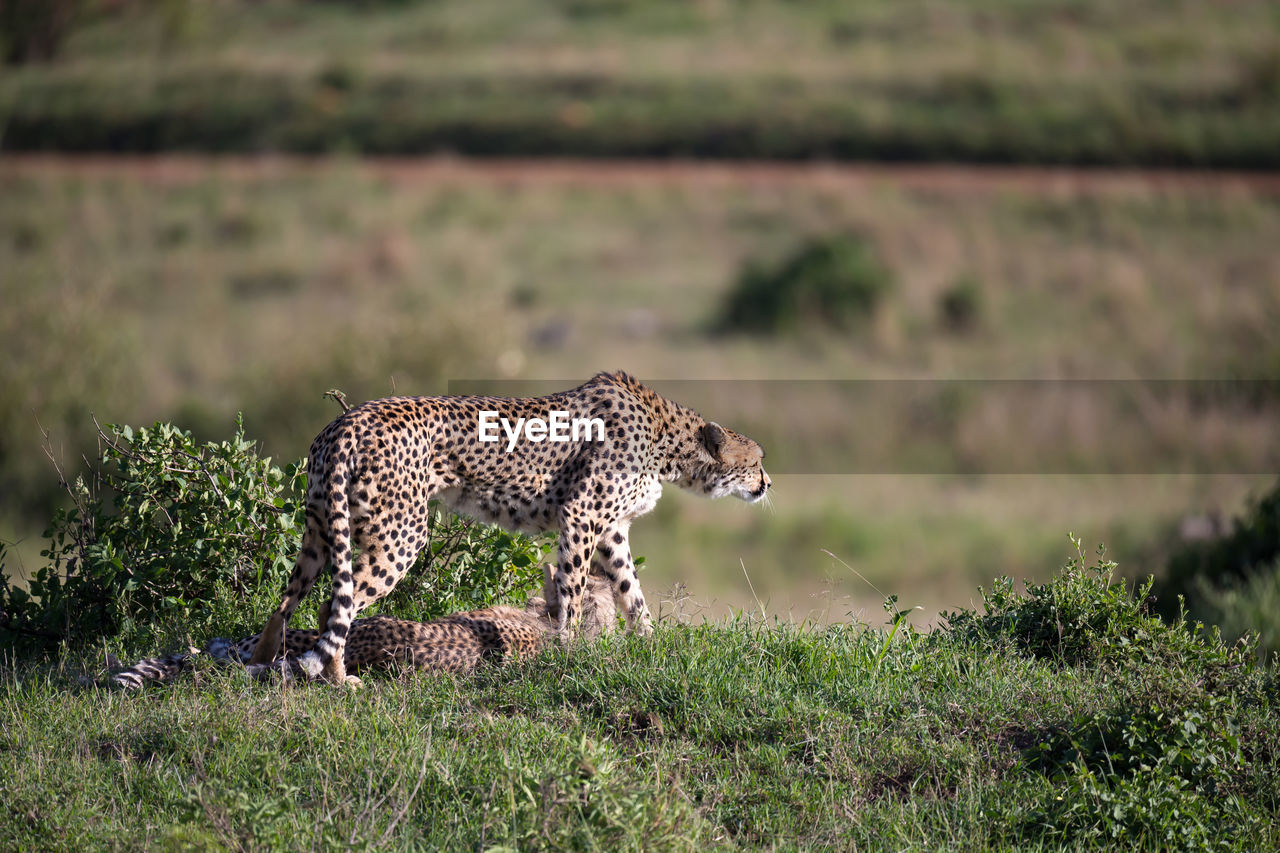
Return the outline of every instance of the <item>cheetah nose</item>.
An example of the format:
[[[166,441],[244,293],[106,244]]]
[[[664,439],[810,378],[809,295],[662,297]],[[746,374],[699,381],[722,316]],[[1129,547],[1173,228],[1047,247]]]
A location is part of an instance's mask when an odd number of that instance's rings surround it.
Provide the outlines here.
[[[763,486],[766,490],[771,487],[771,480],[767,473],[762,470],[762,478]]]

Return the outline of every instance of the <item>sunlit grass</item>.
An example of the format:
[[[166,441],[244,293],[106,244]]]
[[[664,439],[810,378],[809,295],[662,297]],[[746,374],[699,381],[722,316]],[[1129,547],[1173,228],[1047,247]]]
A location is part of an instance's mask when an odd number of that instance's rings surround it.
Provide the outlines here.
[[[374,847],[408,849],[504,846],[627,849],[843,848],[874,849],[1076,849],[1101,843],[1155,849],[1197,849],[1207,832],[1227,850],[1269,849],[1277,843],[1274,686],[1245,653],[1143,615],[1139,604],[1074,568],[1030,598],[993,599],[990,619],[981,610],[927,636],[905,626],[808,628],[744,615],[720,625],[671,614],[651,638],[614,635],[597,644],[554,647],[534,658],[465,675],[372,674],[360,693],[311,684],[289,687],[246,681],[240,672],[199,664],[176,684],[131,694],[92,689],[82,682],[101,668],[90,654],[48,663],[6,661],[0,668],[0,784],[11,819],[0,823],[4,846],[76,849],[117,846],[274,849]],[[1108,745],[1109,768],[1089,746],[1091,721],[1128,726],[1143,738]],[[1077,620],[1066,639],[1051,628],[1056,617]],[[1125,768],[1139,760],[1156,766],[1132,775]],[[1171,804],[1164,785],[1182,785]]]

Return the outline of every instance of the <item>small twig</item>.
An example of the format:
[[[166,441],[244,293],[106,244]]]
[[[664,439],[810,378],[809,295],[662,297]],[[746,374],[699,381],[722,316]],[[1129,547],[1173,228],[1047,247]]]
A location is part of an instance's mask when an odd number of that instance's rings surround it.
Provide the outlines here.
[[[53,466],[58,476],[60,484],[64,488],[69,489],[69,485],[63,472],[60,464],[53,450],[51,442],[51,432],[42,425],[37,417],[36,421],[38,429],[42,436],[42,450]]]
[[[348,412],[351,407],[347,402],[345,394],[341,390],[334,388],[325,392],[323,396],[334,400],[342,409],[344,413]]]
[[[100,441],[104,442],[115,451],[121,455],[134,460],[141,459],[138,455],[126,450],[112,440],[98,422],[95,413],[91,413],[91,418],[97,431]]]
[[[52,447],[50,430],[44,428],[37,416],[36,423],[42,437],[42,450],[53,466],[58,476],[60,484],[69,496],[79,515],[80,522],[74,526],[72,537],[76,550],[75,555],[68,559],[66,565],[65,577],[69,578],[83,559],[89,545],[96,538],[95,515],[89,511],[89,505],[85,495],[79,492],[69,483]],[[100,483],[96,470],[85,460],[87,466],[94,476],[94,492]],[[70,633],[71,609],[66,612],[67,626],[67,633]],[[55,565],[59,561],[55,556]]]
[[[859,572],[842,559],[824,547],[821,551],[844,566],[848,570],[870,586],[878,594],[883,598],[889,597],[872,583],[866,576]]]

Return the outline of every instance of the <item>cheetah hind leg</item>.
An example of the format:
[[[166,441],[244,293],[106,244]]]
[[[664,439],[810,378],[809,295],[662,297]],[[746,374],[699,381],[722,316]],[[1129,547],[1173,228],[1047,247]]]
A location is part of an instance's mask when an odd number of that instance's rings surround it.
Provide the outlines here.
[[[298,658],[298,666],[309,679],[314,680],[321,679],[333,685],[357,689],[364,687],[361,678],[346,672],[344,662],[341,655],[333,655],[326,664],[321,664],[315,656],[309,653]]]
[[[333,595],[321,608],[319,626],[321,634],[312,650],[301,656],[299,663],[310,678],[322,678],[333,685],[361,686],[360,678],[346,673],[344,662],[346,633],[359,612],[391,591],[414,561],[388,548],[377,539],[382,527],[381,519],[375,515],[362,518],[352,534],[360,552],[351,563],[352,568],[348,573],[335,563]],[[418,525],[419,535],[406,541],[405,553],[416,555],[425,544],[426,519]],[[339,625],[345,625],[340,647],[328,633]]]
[[[310,680],[323,679],[331,684],[359,688],[363,686],[360,679],[345,672],[345,645],[342,653],[332,656],[327,663],[322,665],[313,654],[305,653],[298,658],[298,666]],[[322,603],[318,611],[318,622],[319,629],[322,633],[328,623],[333,603],[331,598]],[[311,649],[315,648],[314,642]]]
[[[333,683],[340,683],[347,687],[354,689],[359,689],[363,687],[363,683],[361,679],[344,671],[341,675],[343,681],[339,682],[326,673],[325,678]],[[327,625],[332,606],[332,600],[330,599],[322,603],[318,610],[317,625],[323,626]]]
[[[246,663],[251,664],[266,664],[275,660],[280,654],[283,648],[283,638],[285,627],[285,618],[281,612],[277,611],[270,616],[260,635],[251,655]]]
[[[301,545],[301,549],[287,586],[283,600],[269,619],[259,638],[249,662],[251,664],[265,664],[274,661],[283,651],[285,629],[289,619],[297,606],[311,589],[320,571],[328,560],[328,549],[317,521],[308,513],[307,524]]]

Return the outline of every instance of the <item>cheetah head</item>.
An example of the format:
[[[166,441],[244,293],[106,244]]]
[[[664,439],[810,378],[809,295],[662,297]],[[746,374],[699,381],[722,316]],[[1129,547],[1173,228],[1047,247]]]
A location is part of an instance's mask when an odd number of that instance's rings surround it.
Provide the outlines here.
[[[763,468],[764,451],[758,443],[745,436],[724,428],[713,422],[708,422],[699,429],[699,441],[694,451],[696,457],[678,484],[685,489],[713,498],[733,495],[751,504],[763,499],[771,485],[771,480]]]

